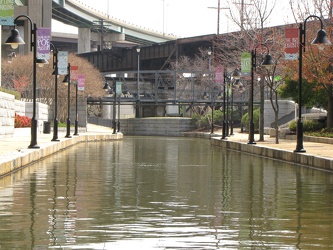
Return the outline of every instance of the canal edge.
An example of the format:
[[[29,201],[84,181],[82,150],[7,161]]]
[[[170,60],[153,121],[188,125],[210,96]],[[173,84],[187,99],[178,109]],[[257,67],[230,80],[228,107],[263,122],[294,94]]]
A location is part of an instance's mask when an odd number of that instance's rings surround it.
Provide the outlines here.
[[[110,134],[112,133],[103,133],[101,134],[86,134],[75,136],[71,138],[64,138],[59,141],[49,141],[51,142],[41,144],[40,148],[34,149],[26,149],[11,153],[6,156],[4,160],[3,158],[0,163],[0,178],[13,173],[27,166],[68,148],[83,142],[101,141],[114,140],[119,140],[123,139],[123,133]]]

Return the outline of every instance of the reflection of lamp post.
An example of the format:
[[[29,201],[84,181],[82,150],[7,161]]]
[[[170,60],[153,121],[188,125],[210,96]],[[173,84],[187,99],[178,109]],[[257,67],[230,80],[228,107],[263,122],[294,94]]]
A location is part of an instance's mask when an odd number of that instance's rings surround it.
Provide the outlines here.
[[[113,84],[111,89],[108,83],[109,82],[106,82],[103,88],[103,89],[109,93],[113,93],[113,98],[114,96],[113,103],[113,117],[112,124],[113,130],[113,134],[116,134],[116,104],[116,94],[115,85],[116,83],[113,79]]]
[[[53,74],[55,77],[55,92],[54,111],[54,124],[53,133],[53,137],[51,141],[59,141],[58,136],[58,106],[57,108],[58,104],[58,81],[58,51],[56,47],[53,43],[50,43],[51,47],[52,45],[53,57],[53,67],[54,71]]]
[[[137,101],[136,108],[136,118],[139,118],[140,116],[140,99],[139,86],[139,82],[140,66],[140,52],[141,48],[139,47],[136,48],[137,54],[137,98],[136,103]]]
[[[66,133],[65,137],[67,138],[71,138],[70,131],[70,86],[71,82],[70,77],[70,64],[68,64],[68,72],[63,81],[64,84],[68,86],[68,97],[67,112],[67,116],[66,129]]]
[[[14,19],[14,25],[16,24],[18,19],[22,17],[23,17],[29,20],[31,28],[30,31],[31,35],[30,48],[31,52],[33,47],[33,114],[31,120],[31,140],[30,144],[27,148],[40,148],[37,144],[37,130],[36,107],[36,91],[37,85],[36,80],[37,76],[36,71],[36,66],[38,62],[37,59],[37,24],[33,23],[30,17],[25,15],[20,15]],[[22,44],[26,44],[20,36],[19,31],[14,27],[14,28],[11,32],[11,36],[9,37],[5,43],[6,44],[10,44],[13,49],[14,49],[18,48],[18,45]],[[42,63],[46,63],[48,62],[44,60],[44,62],[40,60],[40,65],[44,64]]]
[[[331,43],[327,38],[326,33],[323,29],[323,23],[320,17],[313,15],[311,15],[306,18],[304,22],[304,30],[302,23],[299,26],[299,63],[298,96],[298,112],[297,131],[296,129],[297,135],[297,143],[296,148],[293,152],[306,152],[304,148],[303,147],[303,132],[302,111],[301,112],[302,104],[302,55],[303,49],[305,52],[305,47],[306,27],[306,23],[308,19],[314,17],[320,20],[321,26],[320,30],[318,31],[317,36],[312,42],[311,44],[316,45],[324,45],[331,44]]]
[[[249,140],[248,144],[257,144],[254,140],[254,123],[253,119],[254,101],[254,73],[256,66],[256,49],[259,45],[255,48],[255,49],[251,51],[251,86],[250,99],[249,104],[250,102],[250,111],[249,109],[250,115],[249,134]],[[269,50],[266,44],[260,44],[263,46],[267,48],[268,52],[265,56],[265,60],[260,64],[268,69],[274,64],[274,63],[269,53]]]

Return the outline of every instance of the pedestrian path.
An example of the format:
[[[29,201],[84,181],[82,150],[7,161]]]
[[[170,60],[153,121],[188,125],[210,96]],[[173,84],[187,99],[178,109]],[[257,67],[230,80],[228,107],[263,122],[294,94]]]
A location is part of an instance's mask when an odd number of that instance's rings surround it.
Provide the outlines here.
[[[0,177],[17,170],[31,163],[39,160],[66,148],[83,141],[110,140],[115,140],[122,139],[123,135],[120,133],[113,134],[110,128],[88,124],[85,131],[79,131],[79,135],[72,135],[71,138],[65,138],[66,133],[63,129],[59,131],[58,136],[59,141],[51,141],[53,137],[53,133],[49,134],[38,133],[37,138],[37,144],[40,148],[28,148],[31,140],[31,129],[29,128],[15,129],[15,133],[12,137],[2,138],[0,140]]]
[[[9,154],[22,151],[31,150],[27,148],[30,144],[31,136],[31,128],[19,128],[15,130],[14,135],[10,137],[0,139],[1,144],[0,145],[0,157]],[[79,135],[86,134],[99,134],[104,133],[108,134],[109,133],[111,134],[113,130],[111,128],[90,124],[88,123],[86,131],[79,131]],[[46,144],[53,143],[57,142],[51,142],[53,137],[53,133],[49,134],[37,133],[37,142],[40,147]],[[58,133],[58,137],[60,141],[63,140],[68,140],[68,138],[65,138],[66,132],[64,129],[60,129]],[[72,127],[71,132],[73,134],[73,129]],[[75,137],[74,135],[71,137]]]

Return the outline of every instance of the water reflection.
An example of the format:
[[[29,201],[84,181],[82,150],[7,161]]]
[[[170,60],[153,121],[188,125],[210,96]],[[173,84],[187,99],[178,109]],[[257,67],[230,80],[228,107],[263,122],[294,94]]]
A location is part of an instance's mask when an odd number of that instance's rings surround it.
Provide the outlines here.
[[[123,141],[80,144],[38,163],[0,180],[0,249],[36,249],[57,248],[80,249],[118,249],[122,247],[129,249],[260,249],[264,248],[281,249],[327,249],[333,246],[331,234],[333,225],[333,184],[332,175],[325,173],[230,151],[224,151],[219,148],[211,147],[208,140],[184,138],[131,137]]]

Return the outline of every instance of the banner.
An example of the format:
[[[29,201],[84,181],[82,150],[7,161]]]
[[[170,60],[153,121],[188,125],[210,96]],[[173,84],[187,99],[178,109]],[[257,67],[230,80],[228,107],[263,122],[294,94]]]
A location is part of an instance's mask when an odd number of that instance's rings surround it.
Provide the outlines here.
[[[37,59],[42,59],[49,60],[50,58],[50,44],[51,28],[38,28],[37,31]]]
[[[85,82],[85,78],[84,74],[78,74],[78,90],[83,91],[84,91],[84,87],[85,83],[84,80]]]
[[[122,93],[122,82],[116,82],[116,94],[120,96]]]
[[[285,60],[297,60],[298,58],[299,39],[298,38],[298,28],[286,28],[285,31]]]
[[[0,6],[0,25],[6,25],[13,26],[14,24],[14,0],[8,0],[4,1],[1,1]]]
[[[251,71],[251,63],[252,65],[251,58],[251,53],[249,52],[242,52],[241,55],[241,71],[242,75],[246,76],[250,75]]]
[[[72,84],[78,84],[78,66],[71,66],[70,69],[70,78],[72,79],[70,79]]]
[[[215,82],[218,83],[222,84],[224,81],[224,68],[223,66],[219,66],[215,68]]]
[[[66,51],[59,51],[58,54],[58,74],[61,75],[67,75],[68,73],[68,52]]]

